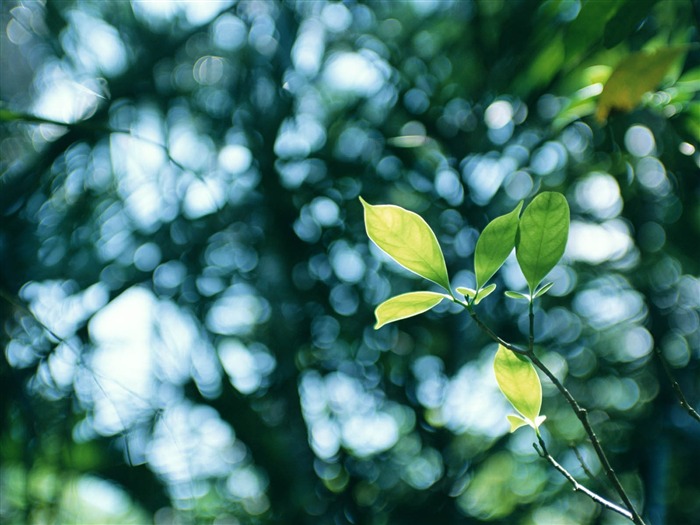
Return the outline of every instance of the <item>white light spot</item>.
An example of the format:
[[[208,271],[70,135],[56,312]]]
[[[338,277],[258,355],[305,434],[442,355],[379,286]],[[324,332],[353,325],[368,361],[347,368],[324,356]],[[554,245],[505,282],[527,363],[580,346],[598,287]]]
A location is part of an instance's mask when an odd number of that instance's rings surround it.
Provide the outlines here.
[[[388,450],[397,442],[399,436],[397,423],[389,414],[379,413],[351,417],[345,421],[342,427],[343,444],[359,456],[365,457]]]
[[[327,4],[323,9],[321,16],[323,22],[332,32],[341,32],[348,28],[352,22],[352,15],[345,5],[339,2]]]
[[[323,75],[323,79],[330,88],[355,94],[361,96],[370,96],[376,94],[384,83],[386,76],[384,72],[377,64],[378,59],[374,61],[358,53],[345,52],[332,55],[326,64]]]
[[[587,262],[591,264],[598,264],[606,261],[619,259],[629,252],[633,245],[627,225],[619,220],[613,220],[600,225],[575,221],[571,221],[569,240],[566,249],[566,255],[572,259]]]
[[[253,159],[251,151],[247,147],[240,145],[227,145],[219,152],[218,160],[220,167],[227,172],[234,175],[245,172],[251,166]]]
[[[197,82],[203,85],[211,85],[215,84],[223,78],[225,62],[221,57],[211,56],[203,56],[197,60],[193,67],[193,76]]]
[[[487,126],[492,129],[500,129],[507,125],[513,119],[513,108],[509,101],[500,100],[492,103],[486,110],[484,115],[484,119]]]
[[[683,155],[690,156],[694,154],[696,150],[695,146],[687,142],[682,142],[679,146],[679,150]]]
[[[222,206],[225,200],[224,186],[220,181],[211,179],[201,180],[195,178],[190,185],[185,195],[184,204],[184,213],[188,218],[195,219],[207,215],[216,211]]]
[[[331,248],[330,261],[334,271],[340,280],[350,283],[357,283],[362,279],[365,273],[366,266],[360,254],[343,242],[336,242]]]
[[[339,218],[340,210],[337,204],[332,199],[325,197],[317,197],[311,202],[310,207],[311,213],[313,217],[321,226],[326,227],[336,225]]]
[[[591,174],[581,181],[576,184],[575,194],[576,200],[583,210],[593,214],[597,217],[603,219],[608,219],[613,218],[621,212],[623,203],[621,199],[619,186],[616,180],[610,175],[596,172]]]
[[[655,149],[655,140],[653,134],[647,127],[639,125],[634,125],[629,128],[625,134],[624,140],[627,150],[633,155],[637,157],[644,157],[652,154]]]

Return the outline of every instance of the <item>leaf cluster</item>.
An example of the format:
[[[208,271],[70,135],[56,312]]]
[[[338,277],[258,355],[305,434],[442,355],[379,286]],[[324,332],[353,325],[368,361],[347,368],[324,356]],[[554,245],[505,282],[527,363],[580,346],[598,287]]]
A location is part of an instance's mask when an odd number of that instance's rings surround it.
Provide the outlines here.
[[[531,303],[550,289],[553,283],[548,283],[538,289],[543,280],[563,256],[568,238],[570,215],[568,203],[560,192],[543,192],[535,197],[521,214],[522,201],[510,212],[494,219],[486,226],[477,241],[474,256],[475,288],[457,287],[456,292],[467,298],[463,302],[452,291],[443,253],[433,229],[418,215],[396,205],[371,205],[361,198],[367,234],[375,244],[401,266],[443,288],[447,293],[426,290],[406,293],[386,300],[375,309],[376,328],[429,311],[446,299],[462,305],[470,311],[497,288],[495,283],[488,284],[515,248],[517,261],[528,285],[528,293],[508,291],[505,296],[515,299],[526,299]],[[538,376],[531,362],[500,344],[494,363],[495,376],[501,390],[520,415],[508,416],[512,431],[526,424],[536,429],[545,419],[540,414],[542,391]]]

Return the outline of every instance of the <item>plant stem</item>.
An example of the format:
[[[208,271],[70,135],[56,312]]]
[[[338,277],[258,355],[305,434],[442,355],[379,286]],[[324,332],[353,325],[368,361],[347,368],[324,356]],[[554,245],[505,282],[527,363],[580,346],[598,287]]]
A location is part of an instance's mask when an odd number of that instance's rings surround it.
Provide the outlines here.
[[[528,350],[521,348],[506,341],[501,338],[477,316],[471,304],[452,296],[452,300],[466,309],[476,324],[490,337],[495,341],[509,350],[519,355],[528,356]]]
[[[545,459],[572,484],[574,491],[582,492],[598,504],[623,516],[631,521],[635,521],[633,513],[608,500],[579,483],[569,472],[550,455],[542,438],[538,432],[537,436],[539,443],[539,449],[535,443],[533,446],[541,457]]]
[[[528,313],[529,317],[529,333],[528,350],[530,354],[534,353],[534,298],[532,292],[530,297]]]
[[[644,525],[643,520],[636,510],[610,463],[594,430],[590,423],[587,410],[583,409],[568,390],[535,354],[534,349],[534,298],[531,292],[531,299],[529,303],[529,335],[528,356],[535,366],[542,370],[553,383],[565,398],[579,419],[590,439],[609,480],[631,514],[631,518],[634,523],[640,525]],[[540,437],[541,446],[543,442]]]
[[[571,448],[576,456],[584,472],[588,478],[592,481],[596,479],[596,476],[592,472],[585,462],[578,448],[571,444]]]
[[[700,424],[700,415],[690,404],[685,397],[679,384],[675,378],[668,363],[662,354],[659,348],[656,348],[656,353],[662,364],[664,370],[678,399],[680,404],[689,414],[695,420]]]
[[[636,510],[610,463],[595,432],[590,423],[587,410],[581,407],[574,397],[568,390],[537,356],[534,352],[534,310],[530,301],[530,330],[528,350],[524,351],[520,348],[504,341],[483,322],[478,317],[471,306],[461,301],[455,301],[467,308],[471,317],[486,334],[506,348],[514,352],[529,358],[535,366],[541,370],[550,380],[564,397],[580,421],[589,438],[611,484],[629,511],[632,521],[637,525],[646,525],[642,518]]]
[[[590,423],[587,410],[582,408],[570,392],[534,353],[530,352],[527,356],[533,363],[538,368],[546,375],[564,397],[580,421],[589,438],[610,482],[632,515],[632,521],[638,525],[645,525],[641,517],[636,511],[630,499],[619,480],[608,459],[597,436]]]

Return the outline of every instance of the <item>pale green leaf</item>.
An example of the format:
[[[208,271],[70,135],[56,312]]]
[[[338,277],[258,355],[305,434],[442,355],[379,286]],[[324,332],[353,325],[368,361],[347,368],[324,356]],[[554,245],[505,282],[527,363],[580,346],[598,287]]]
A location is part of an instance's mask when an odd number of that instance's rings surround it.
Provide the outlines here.
[[[365,223],[367,234],[374,243],[403,267],[425,278],[434,282],[449,291],[450,287],[444,256],[434,233],[427,223],[417,214],[394,205],[370,205],[360,197],[364,210]]]
[[[552,282],[548,282],[535,292],[533,298],[537,298],[540,297],[546,293],[550,290],[554,283]]]
[[[499,345],[494,361],[494,370],[497,382],[502,392],[515,409],[526,419],[535,422],[541,408],[542,396],[541,384],[538,375],[530,361]]]
[[[375,329],[378,329],[388,323],[407,318],[423,313],[431,309],[441,302],[445,298],[449,299],[450,297],[444,294],[440,293],[425,291],[412,292],[393,297],[382,303],[376,308],[375,312],[376,320]]]
[[[522,417],[522,416],[515,414],[505,416],[510,424],[510,431],[511,433],[520,428],[524,426],[529,426],[537,430],[546,419],[546,415],[541,415],[536,418],[535,417],[535,421],[531,421]]]
[[[518,415],[507,415],[506,417],[510,424],[510,432],[512,433],[520,427],[525,426],[530,423]]]
[[[475,272],[478,289],[487,282],[503,264],[515,245],[519,215],[523,204],[522,201],[509,213],[494,219],[485,227],[476,244],[474,258]]]
[[[654,90],[669,72],[677,59],[688,50],[688,46],[683,45],[660,48],[653,51],[642,51],[630,54],[619,62],[604,87],[599,99],[596,113],[596,117],[599,122],[604,122],[612,110],[628,112],[635,108],[641,101],[643,95],[647,92]]]
[[[557,263],[563,255],[568,237],[570,217],[568,204],[562,194],[554,192],[544,192],[535,197],[525,210],[520,220],[516,245],[516,257],[532,293],[541,281]]]
[[[479,290],[477,294],[474,302],[478,305],[481,301],[489,295],[496,289],[497,285],[493,283]]]
[[[464,287],[457,287],[456,290],[459,293],[465,296],[473,299],[476,295],[476,290],[470,288]]]
[[[530,297],[528,295],[518,292],[509,290],[504,292],[507,297],[518,300],[523,300],[530,301]]]

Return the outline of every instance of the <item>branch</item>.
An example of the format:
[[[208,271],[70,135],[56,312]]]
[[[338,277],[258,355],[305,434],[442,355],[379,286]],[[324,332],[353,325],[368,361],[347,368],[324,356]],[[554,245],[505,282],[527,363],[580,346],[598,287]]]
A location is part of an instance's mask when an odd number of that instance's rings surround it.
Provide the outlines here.
[[[541,370],[550,380],[564,397],[580,421],[589,438],[611,484],[629,511],[632,521],[637,525],[646,525],[637,511],[619,480],[608,459],[596,434],[589,421],[587,410],[581,407],[573,396],[568,390],[537,356],[534,352],[534,337],[530,338],[528,350],[524,351],[518,347],[505,342],[499,337],[486,325],[478,317],[471,307],[460,301],[459,303],[466,306],[472,318],[488,335],[508,349],[529,358],[535,366]],[[531,325],[533,320],[531,315],[530,320]]]
[[[571,483],[575,492],[581,492],[600,505],[605,508],[613,511],[632,521],[636,521],[631,511],[629,511],[608,500],[579,483],[570,473],[549,454],[544,441],[538,433],[539,448],[534,442],[533,446],[539,455],[546,460]]]
[[[452,300],[466,309],[476,324],[491,338],[496,342],[514,353],[525,356],[528,356],[528,350],[523,349],[504,340],[500,337],[487,325],[477,316],[471,304],[467,302],[458,299],[453,296]]]
[[[0,101],[0,122],[16,122],[40,125],[49,125],[72,129],[101,132],[107,134],[111,133],[128,135],[135,139],[157,147],[163,150],[169,161],[179,169],[184,172],[190,171],[171,156],[169,148],[167,145],[140,135],[130,130],[126,129],[113,128],[107,125],[88,120],[69,123],[41,117],[27,113],[15,112],[4,108]]]
[[[656,353],[663,366],[663,368],[679,401],[680,405],[686,410],[693,419],[700,423],[700,415],[690,404],[685,397],[678,382],[675,378],[668,363],[662,354],[659,348],[656,348]]]
[[[592,472],[585,462],[580,452],[576,446],[572,445],[570,447],[573,451],[577,458],[581,466],[588,478],[592,480],[596,479],[596,476]]]
[[[550,380],[556,387],[564,397],[580,421],[589,438],[610,482],[632,515],[632,521],[638,525],[644,525],[644,521],[636,510],[610,463],[597,436],[590,423],[587,410],[581,407],[573,396],[568,390],[546,366],[533,352],[529,352],[528,356],[536,367],[540,369]]]

